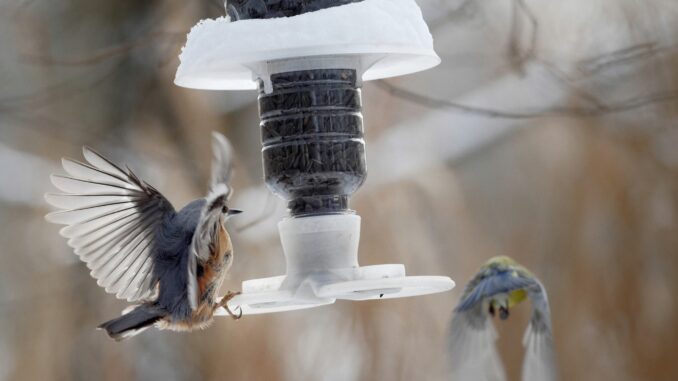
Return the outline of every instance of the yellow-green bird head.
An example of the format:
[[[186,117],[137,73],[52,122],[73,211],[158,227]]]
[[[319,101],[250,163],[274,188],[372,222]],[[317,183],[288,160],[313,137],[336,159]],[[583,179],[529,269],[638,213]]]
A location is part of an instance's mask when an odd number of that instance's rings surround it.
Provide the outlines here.
[[[487,305],[488,312],[493,316],[497,310],[501,319],[506,319],[509,315],[510,308],[526,299],[528,288],[538,287],[538,282],[532,273],[508,256],[496,256],[486,262],[467,286],[455,311],[464,311],[472,308],[479,303]]]

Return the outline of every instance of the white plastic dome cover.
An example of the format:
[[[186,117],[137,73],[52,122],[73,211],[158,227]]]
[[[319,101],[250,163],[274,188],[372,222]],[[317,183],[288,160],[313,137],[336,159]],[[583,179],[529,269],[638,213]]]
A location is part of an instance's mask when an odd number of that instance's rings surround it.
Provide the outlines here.
[[[425,70],[438,64],[440,60],[433,50],[433,40],[417,4],[412,0],[366,0],[362,2],[348,4],[290,17],[267,19],[251,19],[232,22],[227,17],[203,20],[193,27],[188,35],[186,44],[179,57],[181,62],[176,74],[175,83],[180,86],[204,89],[256,89],[257,65],[265,61],[297,57],[328,55],[356,55],[361,57],[364,80],[383,78]]]

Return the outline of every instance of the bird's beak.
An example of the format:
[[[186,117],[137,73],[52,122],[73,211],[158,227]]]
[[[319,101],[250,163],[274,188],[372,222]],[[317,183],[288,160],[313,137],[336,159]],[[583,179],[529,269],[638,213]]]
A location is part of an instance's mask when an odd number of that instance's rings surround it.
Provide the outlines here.
[[[228,208],[227,215],[230,215],[228,216],[239,214],[243,212],[241,210],[233,209],[229,209]]]

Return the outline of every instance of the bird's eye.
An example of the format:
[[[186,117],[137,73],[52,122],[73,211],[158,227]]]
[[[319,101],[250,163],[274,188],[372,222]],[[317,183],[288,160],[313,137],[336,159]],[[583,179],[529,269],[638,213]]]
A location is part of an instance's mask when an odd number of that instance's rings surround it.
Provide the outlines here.
[[[222,209],[222,213],[226,214],[228,212],[228,208],[225,206],[223,206]]]

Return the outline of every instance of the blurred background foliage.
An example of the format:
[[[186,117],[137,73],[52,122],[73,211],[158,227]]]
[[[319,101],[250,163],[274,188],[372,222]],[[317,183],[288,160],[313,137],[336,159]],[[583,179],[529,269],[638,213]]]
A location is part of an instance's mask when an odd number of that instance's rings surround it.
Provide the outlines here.
[[[50,190],[49,173],[58,172],[60,156],[80,158],[81,145],[88,145],[131,167],[179,207],[205,190],[209,172],[210,130],[223,131],[232,141],[237,153],[234,207],[247,211],[231,225],[236,248],[235,266],[223,289],[237,290],[242,280],[284,273],[284,263],[275,224],[284,214],[284,205],[263,187],[255,92],[210,92],[185,89],[172,85],[178,54],[190,27],[202,18],[222,15],[221,1],[157,1],[17,0],[0,2],[0,364],[0,380],[232,379],[236,380],[443,380],[445,336],[451,311],[465,285],[480,264],[495,254],[511,255],[541,276],[551,299],[557,353],[563,380],[678,380],[678,298],[678,49],[678,4],[673,0],[578,0],[551,2],[532,0],[417,0],[433,34],[442,65],[424,73],[365,84],[363,91],[369,177],[351,204],[363,218],[361,264],[405,263],[409,273],[450,275],[459,285],[450,293],[408,299],[374,302],[344,302],[314,310],[216,321],[210,329],[190,335],[152,331],[128,341],[115,344],[93,327],[120,312],[125,304],[102,291],[43,215],[49,210],[41,195]],[[518,377],[522,355],[521,338],[530,310],[526,304],[517,309],[514,320],[498,323],[500,351],[513,380]]]

